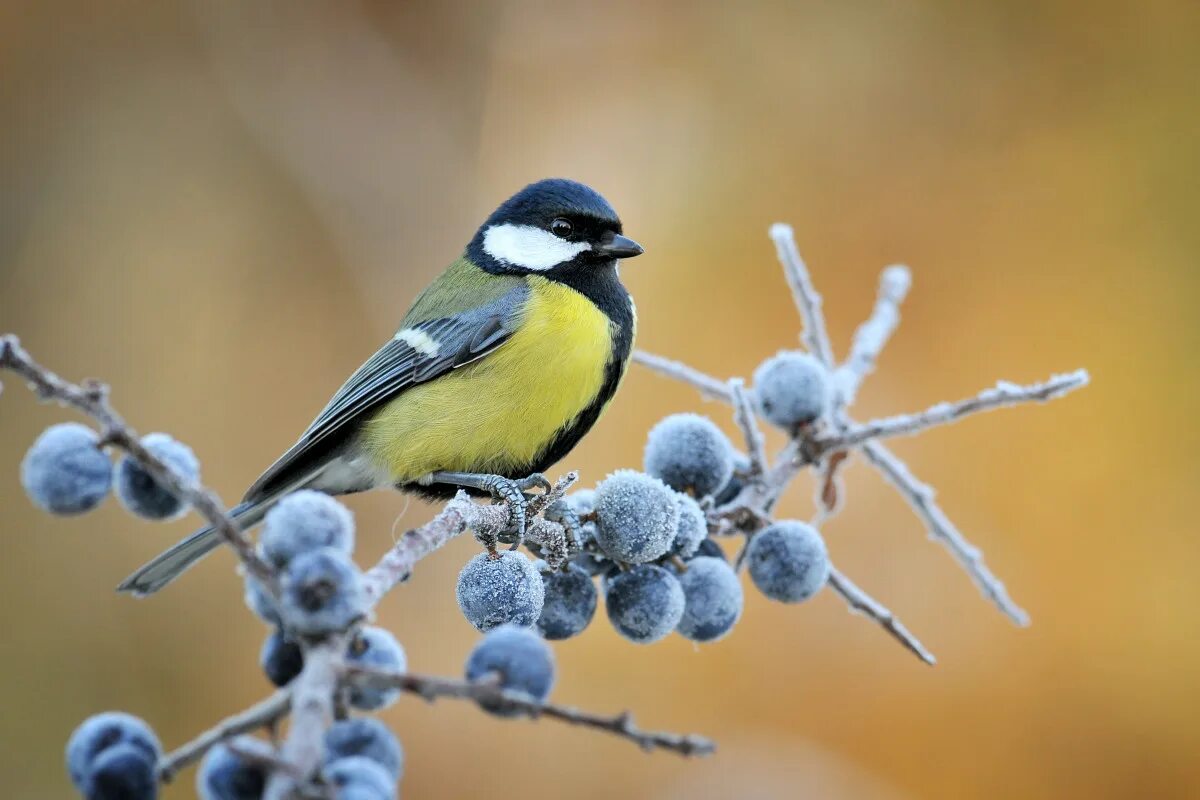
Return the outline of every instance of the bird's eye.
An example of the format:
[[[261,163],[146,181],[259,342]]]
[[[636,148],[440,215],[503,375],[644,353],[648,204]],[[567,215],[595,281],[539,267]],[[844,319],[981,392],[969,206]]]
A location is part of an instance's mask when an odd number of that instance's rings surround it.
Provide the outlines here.
[[[557,237],[565,239],[569,237],[573,231],[573,226],[571,222],[564,218],[557,218],[551,223],[550,228],[551,232]]]

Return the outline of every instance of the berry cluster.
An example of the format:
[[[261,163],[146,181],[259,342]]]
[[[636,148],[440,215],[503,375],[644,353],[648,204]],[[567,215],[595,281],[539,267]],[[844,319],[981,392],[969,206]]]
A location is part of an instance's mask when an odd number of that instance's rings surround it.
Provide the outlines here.
[[[501,624],[534,625],[547,640],[567,639],[580,633],[591,623],[602,592],[610,624],[627,640],[642,644],[657,642],[674,631],[695,642],[711,642],[726,636],[741,617],[744,600],[741,584],[723,549],[710,535],[709,511],[738,496],[748,476],[749,461],[711,419],[687,412],[663,418],[649,433],[644,454],[644,472],[620,469],[591,489],[577,490],[565,498],[566,511],[577,516],[575,555],[556,569],[514,551],[478,554],[461,570],[457,586],[458,605],[469,622],[483,632]],[[825,584],[831,569],[824,542],[816,529],[800,521],[779,521],[751,539],[745,558],[753,584],[768,598],[793,604],[810,598]],[[826,412],[830,396],[828,372],[813,358],[801,352],[782,352],[763,363],[756,372],[755,398],[762,416],[793,434],[814,423]]]
[[[47,512],[62,515],[82,514],[97,508],[114,488],[120,502],[130,512],[145,519],[165,521],[176,519],[185,513],[186,505],[156,480],[139,464],[128,456],[120,460],[115,469],[94,431],[79,423],[65,423],[52,426],[42,433],[29,450],[21,465],[21,480],[27,494],[36,505]],[[199,463],[191,449],[162,433],[151,433],[141,440],[143,446],[178,474],[194,481],[199,479]]]

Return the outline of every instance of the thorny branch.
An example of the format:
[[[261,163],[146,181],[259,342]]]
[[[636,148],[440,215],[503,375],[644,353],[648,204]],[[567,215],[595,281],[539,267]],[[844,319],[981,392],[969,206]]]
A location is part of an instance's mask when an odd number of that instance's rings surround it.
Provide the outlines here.
[[[112,407],[109,401],[109,389],[105,384],[90,380],[78,385],[66,381],[39,364],[21,347],[18,337],[8,334],[0,337],[0,370],[8,370],[23,378],[38,398],[71,408],[93,419],[101,427],[100,444],[114,446],[135,458],[156,481],[192,506],[235,552],[248,569],[268,587],[274,587],[275,578],[270,568],[258,558],[249,540],[229,515],[217,496],[199,483],[175,471],[143,446],[137,434]]]
[[[936,664],[936,659],[906,627],[893,615],[891,611],[873,599],[836,568],[832,566],[828,581],[831,588],[844,598],[851,610],[874,620],[925,663],[931,665]]]
[[[911,287],[911,273],[905,265],[893,265],[884,269],[880,277],[876,302],[868,319],[860,325],[853,336],[851,350],[845,362],[834,372],[832,406],[828,421],[835,430],[844,431],[849,423],[846,409],[852,404],[862,383],[874,368],[881,353],[900,323],[900,308]],[[839,469],[848,459],[848,452],[833,453],[818,464],[819,476],[815,493],[817,523],[823,524],[835,515],[843,503],[844,493],[837,475]]]
[[[240,735],[271,726],[286,716],[291,705],[291,692],[286,689],[281,689],[269,697],[240,713],[230,716],[161,759],[156,767],[161,781],[170,782],[183,769],[202,758],[207,751],[217,744]]]
[[[834,403],[835,411],[852,404],[857,391],[862,382],[873,370],[880,354],[900,322],[899,307],[903,302],[911,286],[911,275],[909,269],[902,265],[893,265],[884,269],[881,275],[876,303],[869,318],[855,331],[850,352],[846,360],[835,372],[835,388]]]
[[[706,398],[718,400],[732,404],[733,400],[733,393],[728,383],[716,379],[679,361],[670,359],[638,349],[633,355],[633,361],[663,375],[694,387]]]
[[[718,517],[718,531],[722,522],[727,522],[730,515],[742,518],[740,529],[746,538],[734,561],[735,570],[741,571],[749,551],[750,540],[758,529],[770,523],[771,510],[792,479],[806,462],[797,439],[790,442],[776,460],[775,466],[768,470],[759,468],[766,460],[762,435],[739,379],[729,380],[736,420],[742,431],[755,469],[742,493],[726,506],[709,513]],[[935,658],[921,643],[887,608],[867,594],[835,568],[831,568],[829,585],[845,600],[852,610],[874,620],[890,635],[928,665],[936,664]]]
[[[968,542],[934,500],[935,492],[931,487],[917,479],[902,461],[883,445],[877,442],[869,442],[861,449],[867,459],[902,496],[925,523],[931,538],[943,544],[973,580],[984,595],[1018,626],[1026,626],[1030,623],[1029,615],[1011,599],[1003,582],[994,575],[986,565],[981,549]]]
[[[803,431],[788,443],[757,487],[747,487],[740,497],[714,512],[744,514],[747,503],[760,513],[770,507],[804,465],[819,464],[818,504],[833,511],[835,473],[847,452],[860,450],[923,520],[932,538],[944,544],[989,600],[1018,625],[1028,625],[1028,614],[1011,600],[1002,582],[987,568],[980,550],[967,541],[934,500],[934,489],[917,479],[902,461],[877,440],[884,437],[913,434],[939,425],[948,424],[974,413],[1027,402],[1044,402],[1086,385],[1090,379],[1085,369],[1054,377],[1042,383],[1023,386],[1005,382],[958,403],[940,403],[918,414],[902,415],[857,425],[845,412],[899,323],[899,307],[912,285],[908,268],[897,265],[885,269],[881,276],[878,297],[870,318],[857,329],[847,362],[835,367],[821,309],[821,299],[814,289],[807,267],[799,256],[790,226],[776,223],[769,230],[804,324],[803,340],[808,350],[833,370],[835,389],[826,432]],[[735,405],[733,386],[681,362],[639,351],[633,360],[666,377],[691,385],[706,396]],[[836,570],[829,583],[857,610],[873,618],[895,635],[899,624],[887,609],[867,597]],[[729,520],[717,519],[717,531],[731,533]]]
[[[834,368],[834,359],[822,309],[822,298],[816,291],[807,268],[798,251],[792,227],[783,223],[774,223],[770,229],[770,235],[775,244],[778,258],[783,266],[786,279],[791,289],[803,322],[802,340],[807,350],[820,360],[826,367]]]
[[[742,380],[736,379],[729,382],[732,393],[735,412],[735,419],[743,434],[746,444],[753,474],[757,476],[764,476],[769,471],[764,437],[757,423],[756,417]]]
[[[1046,402],[1088,385],[1089,377],[1086,371],[1080,370],[1072,373],[1052,376],[1048,381],[1023,386],[1007,382],[1001,382],[973,397],[952,403],[939,403],[921,412],[894,416],[870,421],[864,424],[850,426],[847,430],[825,439],[816,440],[819,447],[824,452],[853,448],[874,440],[920,433],[930,428],[953,423],[968,415],[1029,402]]]
[[[545,717],[576,725],[609,732],[630,740],[645,750],[665,749],[686,756],[706,756],[715,752],[715,743],[701,736],[645,731],[635,726],[631,713],[625,712],[612,716],[600,715],[574,708],[539,702],[522,693],[504,690],[492,683],[459,681],[407,673],[393,673],[354,666],[347,671],[350,680],[382,688],[396,688],[418,695],[430,701],[442,697],[468,699],[509,710],[517,711],[535,718]]]
[[[1087,384],[1087,372],[1079,371],[1026,387],[1005,384],[958,404],[941,404],[921,414],[891,418],[848,428],[845,432],[794,440],[784,448],[764,482],[777,498],[803,466],[815,463],[821,455],[853,449],[860,451],[902,495],[926,525],[931,536],[947,548],[990,601],[1016,624],[1024,626],[1029,622],[1028,614],[1011,600],[1002,582],[986,567],[981,550],[968,542],[935,502],[933,489],[917,479],[899,459],[875,439],[879,434],[865,435],[874,429],[891,434],[914,433],[927,428],[956,421],[970,414],[1023,402],[1039,402],[1054,398]],[[668,377],[696,386],[694,368],[679,365],[683,369],[657,370]],[[640,359],[639,364],[657,363],[650,359]],[[884,618],[872,616],[881,624],[888,627]],[[705,384],[718,380],[705,375]]]
[[[334,701],[344,669],[344,655],[349,635],[342,633],[316,645],[304,645],[304,665],[302,671],[289,685],[291,696],[291,723],[288,734],[279,752],[280,759],[295,771],[277,770],[272,772],[263,795],[264,800],[283,800],[293,794],[297,785],[294,775],[308,776],[314,774],[323,762],[325,732],[334,722]]]

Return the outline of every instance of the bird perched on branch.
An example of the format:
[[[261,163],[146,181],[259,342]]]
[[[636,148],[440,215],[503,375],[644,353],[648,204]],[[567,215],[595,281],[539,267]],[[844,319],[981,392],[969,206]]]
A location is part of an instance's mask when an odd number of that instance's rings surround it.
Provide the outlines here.
[[[348,379],[299,439],[253,484],[232,514],[243,529],[258,523],[274,503],[289,493],[305,487],[336,495],[388,487],[433,498],[449,497],[462,488],[507,501],[517,536],[524,535],[528,490],[550,487],[540,472],[564,456],[590,430],[617,389],[626,368],[635,331],[635,306],[618,276],[617,261],[642,254],[642,247],[622,234],[622,224],[612,206],[592,188],[566,179],[548,179],[529,185],[502,204],[478,230],[461,257],[420,294],[395,334]],[[127,577],[118,589],[144,596],[160,589],[220,543],[214,529],[204,527]]]

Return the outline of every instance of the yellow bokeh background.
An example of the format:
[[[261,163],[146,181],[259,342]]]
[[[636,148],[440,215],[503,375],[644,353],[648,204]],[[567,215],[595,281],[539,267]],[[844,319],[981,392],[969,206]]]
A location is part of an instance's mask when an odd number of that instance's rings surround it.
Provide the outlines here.
[[[166,430],[196,448],[207,481],[229,502],[290,442],[498,201],[531,179],[560,174],[592,183],[609,197],[647,253],[622,271],[640,309],[639,344],[723,376],[748,375],[763,357],[797,342],[798,321],[765,231],[773,220],[790,221],[820,289],[838,353],[871,306],[881,267],[907,262],[916,277],[901,329],[859,399],[859,416],[900,412],[971,394],[1000,378],[1026,382],[1085,365],[1095,383],[1062,402],[987,415],[895,445],[1034,618],[1024,631],[997,614],[879,476],[857,460],[847,471],[848,509],[824,530],[836,563],[901,617],[940,658],[927,669],[828,592],[799,608],[771,604],[750,590],[744,619],[725,642],[698,648],[676,637],[648,648],[622,642],[601,616],[585,635],[559,645],[556,700],[609,712],[631,707],[645,725],[708,734],[721,744],[717,757],[694,763],[558,724],[497,721],[464,704],[404,700],[383,714],[408,751],[406,798],[1179,798],[1200,796],[1200,588],[1194,504],[1200,468],[1197,428],[1200,170],[1200,6],[1193,2],[781,3],[300,2],[15,0],[0,8],[0,324],[66,377],[104,377],[119,408],[140,431]],[[7,798],[70,797],[61,751],[70,729],[91,712],[120,707],[147,718],[170,747],[268,692],[256,660],[264,629],[243,606],[230,555],[220,552],[153,600],[135,601],[111,591],[124,574],[192,528],[195,518],[163,526],[133,520],[112,501],[86,518],[56,519],[35,512],[18,487],[17,463],[40,429],[65,417],[9,380],[0,399],[0,778]],[[379,611],[419,671],[456,675],[476,636],[454,606],[453,577],[475,546],[464,538],[430,559]],[[563,465],[593,482],[616,467],[639,465],[645,431],[665,413],[699,409],[733,432],[726,409],[635,368],[607,416]],[[391,493],[352,497],[365,562],[432,509]],[[782,512],[808,515],[812,482],[802,476]],[[165,797],[193,797],[190,772]]]

